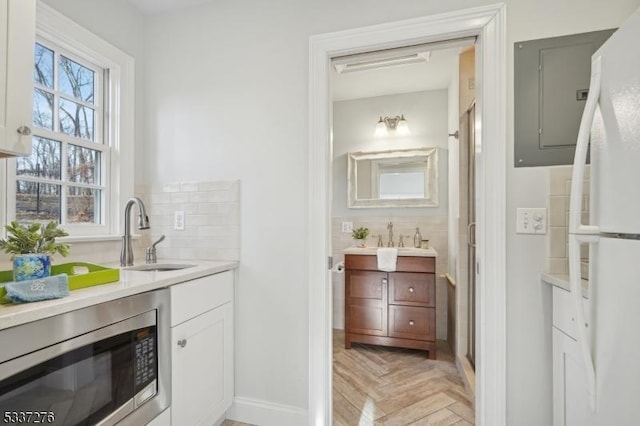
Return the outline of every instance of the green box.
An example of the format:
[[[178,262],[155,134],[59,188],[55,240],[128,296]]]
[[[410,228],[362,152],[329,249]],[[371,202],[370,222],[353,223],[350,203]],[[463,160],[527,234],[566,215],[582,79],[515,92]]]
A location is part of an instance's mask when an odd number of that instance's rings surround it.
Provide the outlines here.
[[[52,265],[51,275],[68,274],[68,286],[70,291],[93,286],[119,281],[120,277],[120,269],[116,268],[110,268],[90,263],[82,262],[72,262],[56,265]],[[0,304],[10,303],[3,298],[6,293],[3,283],[13,281],[13,270],[7,271],[0,271]],[[77,273],[76,268],[85,268],[89,271],[85,273]]]

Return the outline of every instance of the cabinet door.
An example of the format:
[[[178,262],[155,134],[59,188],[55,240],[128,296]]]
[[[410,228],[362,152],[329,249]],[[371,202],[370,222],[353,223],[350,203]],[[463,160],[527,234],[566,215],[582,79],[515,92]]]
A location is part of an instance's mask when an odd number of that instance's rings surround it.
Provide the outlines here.
[[[586,375],[578,344],[576,341],[555,327],[552,327],[553,345],[553,426],[596,426],[589,404]]]
[[[232,303],[228,303],[172,328],[172,393],[171,416],[173,425],[210,425],[215,423],[231,405],[233,394],[233,312]]]
[[[387,290],[388,286],[387,279],[387,273],[369,271],[354,270],[346,272],[345,283],[345,326],[348,333],[364,334],[382,336],[387,336]]]
[[[0,157],[31,154],[32,98],[32,84],[35,37],[35,0],[0,0]]]

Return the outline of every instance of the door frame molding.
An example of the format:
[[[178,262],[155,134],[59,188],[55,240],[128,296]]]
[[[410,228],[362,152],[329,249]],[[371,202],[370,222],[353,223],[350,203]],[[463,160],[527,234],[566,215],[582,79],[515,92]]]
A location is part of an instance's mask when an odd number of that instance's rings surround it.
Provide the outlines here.
[[[476,305],[477,366],[476,425],[502,426],[506,424],[506,231],[506,121],[507,113],[506,90],[507,81],[506,68],[506,7],[503,3],[412,19],[320,35],[310,36],[309,79],[308,206],[309,364],[308,425],[320,426],[331,424],[332,406],[332,306],[331,273],[327,266],[327,259],[331,254],[331,206],[332,136],[331,125],[332,109],[329,83],[330,59],[336,56],[477,35],[476,72],[477,108],[476,112],[477,148],[477,205],[477,260],[481,267],[478,272],[478,291]]]

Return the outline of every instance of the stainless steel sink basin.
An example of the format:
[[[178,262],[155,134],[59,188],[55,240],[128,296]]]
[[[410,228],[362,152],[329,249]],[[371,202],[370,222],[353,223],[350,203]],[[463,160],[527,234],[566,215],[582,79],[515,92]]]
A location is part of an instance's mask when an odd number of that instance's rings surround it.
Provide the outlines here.
[[[155,264],[147,264],[135,266],[124,268],[125,270],[134,271],[159,271],[159,272],[180,270],[197,266],[192,264],[166,264],[159,263]]]

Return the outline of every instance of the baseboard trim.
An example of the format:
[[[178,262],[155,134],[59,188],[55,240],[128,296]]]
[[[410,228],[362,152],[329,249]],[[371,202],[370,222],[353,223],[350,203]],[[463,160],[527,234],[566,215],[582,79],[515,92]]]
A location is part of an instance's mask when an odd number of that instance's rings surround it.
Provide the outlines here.
[[[303,425],[308,423],[308,414],[307,410],[297,407],[275,403],[267,401],[240,397],[235,397],[232,406],[227,412],[227,418],[239,422],[262,426],[296,426]]]

